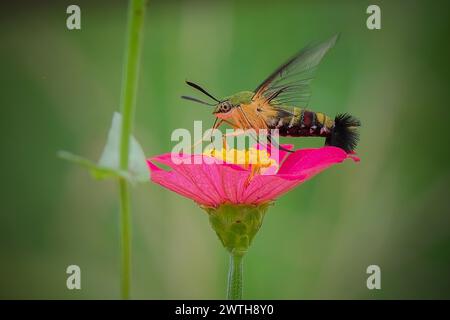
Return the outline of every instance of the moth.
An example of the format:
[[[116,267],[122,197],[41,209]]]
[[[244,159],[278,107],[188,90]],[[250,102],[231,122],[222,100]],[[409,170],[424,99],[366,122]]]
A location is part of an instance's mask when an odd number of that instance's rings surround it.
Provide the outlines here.
[[[308,47],[306,47],[274,71],[259,85],[252,91],[242,91],[219,100],[196,83],[185,81],[188,85],[203,93],[215,102],[209,103],[193,97],[181,96],[185,99],[206,105],[214,107],[213,114],[216,118],[213,126],[214,130],[223,124],[227,124],[233,128],[245,130],[252,129],[256,131],[266,129],[268,133],[273,129],[278,129],[279,136],[300,137],[325,137],[325,145],[340,147],[348,153],[354,152],[359,140],[359,133],[357,129],[361,125],[358,119],[347,113],[338,114],[333,118],[324,113],[310,110],[308,106],[311,94],[311,84],[318,66],[329,49],[333,47],[338,39],[338,34],[325,41]]]

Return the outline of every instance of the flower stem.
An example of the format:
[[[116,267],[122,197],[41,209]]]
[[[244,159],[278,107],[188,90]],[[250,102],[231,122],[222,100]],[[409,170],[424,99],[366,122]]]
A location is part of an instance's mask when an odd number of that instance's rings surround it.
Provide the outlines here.
[[[121,94],[121,110],[123,121],[122,120],[120,147],[120,170],[128,171],[129,155],[129,146],[133,123],[137,88],[139,60],[145,9],[146,0],[131,0],[129,4],[128,15],[127,35]],[[128,182],[123,178],[119,178],[120,191],[121,229],[121,246],[122,252],[121,275],[121,294],[123,299],[128,299],[130,295],[131,265],[131,219],[130,198]]]
[[[121,246],[122,250],[121,273],[121,295],[122,299],[129,299],[130,286],[131,282],[131,228],[130,224],[131,220],[130,197],[128,183],[124,178],[120,178],[119,182],[120,190],[120,204],[121,216],[120,220],[121,228]]]
[[[230,253],[230,257],[228,278],[228,282],[227,299],[230,300],[242,300],[243,284],[243,253]]]

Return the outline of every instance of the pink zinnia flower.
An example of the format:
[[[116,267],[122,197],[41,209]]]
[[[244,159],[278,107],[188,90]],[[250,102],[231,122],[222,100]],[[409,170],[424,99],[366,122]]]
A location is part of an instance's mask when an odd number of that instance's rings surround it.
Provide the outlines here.
[[[210,223],[223,245],[230,252],[230,264],[227,297],[231,299],[242,299],[242,290],[243,258],[260,228],[269,205],[277,198],[291,189],[331,166],[349,158],[359,161],[356,156],[336,147],[325,147],[313,149],[301,149],[289,154],[280,150],[277,158],[263,150],[258,150],[258,147],[247,150],[223,150],[218,153],[214,150],[207,155],[182,155],[167,153],[148,160],[152,181],[179,194],[195,201],[208,213]],[[157,164],[168,166],[169,170],[160,169]],[[284,145],[284,149],[291,149],[292,145]]]
[[[211,158],[205,155],[180,155],[168,153],[154,157],[147,161],[150,168],[152,181],[168,189],[193,200],[201,205],[209,207],[217,207],[223,204],[257,205],[272,201],[302,183],[335,164],[340,163],[349,158],[358,161],[357,157],[337,147],[323,147],[321,148],[301,149],[289,154],[283,151],[279,151],[279,163],[273,161],[270,167],[255,171],[255,165],[250,164],[246,166],[226,162]],[[157,167],[158,163],[168,166],[171,170],[167,171]],[[287,149],[291,149],[293,145],[283,145]],[[190,164],[179,163],[187,159]]]

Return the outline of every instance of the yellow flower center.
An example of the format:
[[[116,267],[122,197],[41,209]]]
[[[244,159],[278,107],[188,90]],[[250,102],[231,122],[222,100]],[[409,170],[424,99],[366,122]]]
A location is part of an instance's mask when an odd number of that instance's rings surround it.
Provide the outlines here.
[[[204,153],[204,155],[220,159],[227,163],[239,165],[243,166],[246,169],[252,168],[252,176],[256,174],[261,174],[265,172],[268,168],[273,166],[278,167],[278,163],[274,159],[270,158],[270,154],[265,150],[260,150],[253,147],[245,150],[232,149],[224,148],[220,150],[211,149]]]

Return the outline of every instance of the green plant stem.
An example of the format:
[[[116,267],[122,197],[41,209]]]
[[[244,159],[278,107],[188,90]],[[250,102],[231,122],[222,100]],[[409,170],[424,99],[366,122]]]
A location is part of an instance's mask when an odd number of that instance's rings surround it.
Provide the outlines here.
[[[127,34],[125,57],[123,71],[121,98],[121,111],[123,120],[121,130],[120,153],[120,170],[128,171],[130,138],[133,125],[138,77],[139,61],[146,0],[131,0],[129,4]],[[121,265],[121,294],[123,299],[128,299],[130,295],[131,265],[131,219],[130,198],[128,182],[124,179],[120,177],[119,182],[120,189],[121,229],[122,264]]]
[[[121,274],[121,293],[122,299],[129,299],[131,280],[131,219],[130,198],[128,182],[125,179],[121,178],[119,179],[120,193],[120,205],[121,215],[120,219],[121,231],[121,245],[122,249]]]
[[[227,300],[242,300],[243,284],[243,253],[230,253],[229,271],[228,275],[228,279]]]

